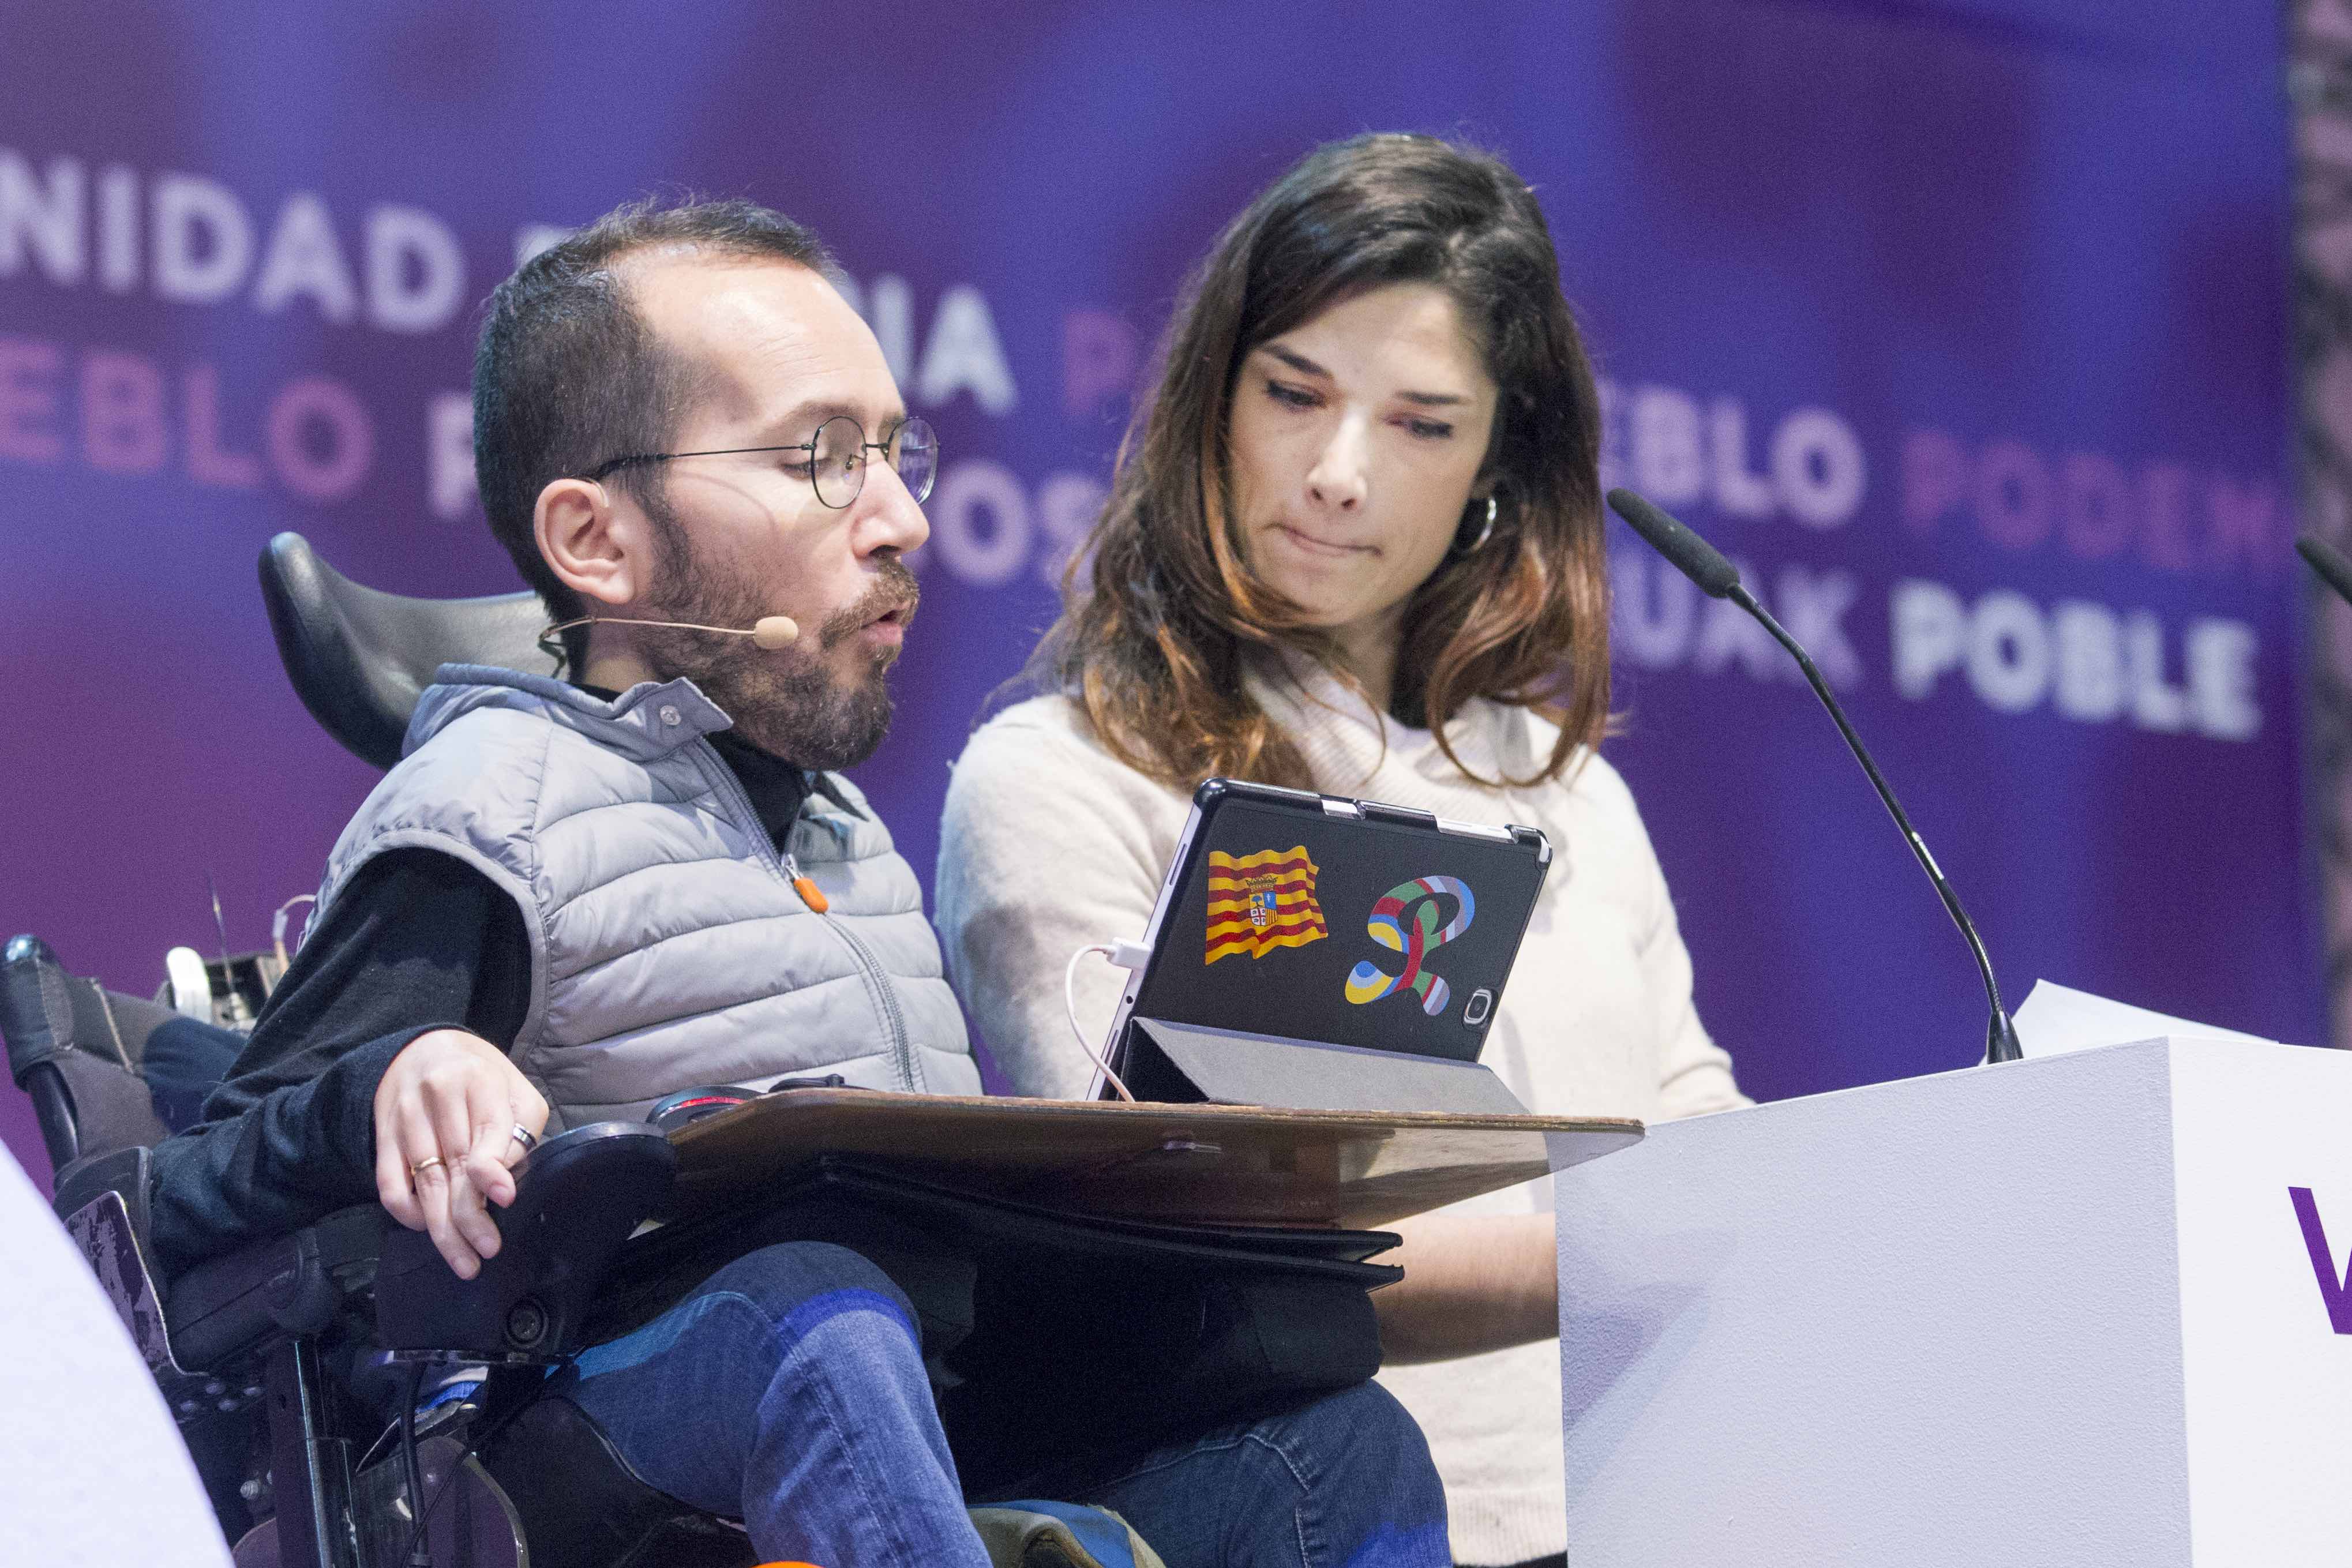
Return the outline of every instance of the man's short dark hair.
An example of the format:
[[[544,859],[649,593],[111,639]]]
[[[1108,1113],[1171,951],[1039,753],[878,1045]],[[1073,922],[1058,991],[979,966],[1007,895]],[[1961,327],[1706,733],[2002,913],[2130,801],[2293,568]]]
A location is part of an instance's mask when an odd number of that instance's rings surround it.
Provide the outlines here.
[[[582,615],[582,603],[545,563],[534,537],[534,508],[541,490],[556,479],[584,474],[615,456],[664,450],[690,399],[696,368],[667,350],[641,318],[614,265],[632,253],[657,247],[685,246],[710,257],[778,259],[837,278],[839,269],[813,230],[747,200],[662,202],[650,198],[623,205],[530,258],[492,292],[478,343],[473,377],[474,439],[478,490],[493,533],[558,621]],[[645,464],[616,470],[606,482],[628,488],[650,510],[660,511],[661,464]]]

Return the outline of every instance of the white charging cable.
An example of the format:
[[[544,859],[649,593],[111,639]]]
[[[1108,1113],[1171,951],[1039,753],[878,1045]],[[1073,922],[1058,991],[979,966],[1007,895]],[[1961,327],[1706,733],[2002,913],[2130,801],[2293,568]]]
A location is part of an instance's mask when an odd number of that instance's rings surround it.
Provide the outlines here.
[[[298,904],[316,904],[316,894],[303,894],[293,897],[279,906],[273,915],[272,936],[274,953],[282,973],[290,963],[286,940],[290,922],[290,912]]]
[[[1078,1021],[1074,983],[1079,963],[1089,954],[1101,954],[1117,966],[1129,971],[1141,968],[1149,959],[1149,948],[1131,941],[1088,944],[1074,952],[1066,969],[1065,992],[1066,1016],[1074,1035],[1085,1053],[1101,1070],[1120,1099],[1133,1103],[1135,1097],[1108,1061],[1106,1053],[1091,1041]]]

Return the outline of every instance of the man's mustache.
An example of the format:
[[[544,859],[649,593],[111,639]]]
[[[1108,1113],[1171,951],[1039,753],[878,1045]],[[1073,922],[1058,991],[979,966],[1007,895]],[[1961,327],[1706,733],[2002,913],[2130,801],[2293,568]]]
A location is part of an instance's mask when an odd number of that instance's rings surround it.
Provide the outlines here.
[[[818,640],[825,650],[874,622],[896,612],[902,625],[911,621],[919,604],[921,591],[919,580],[902,562],[894,559],[885,562],[877,570],[877,582],[854,605],[827,620],[820,630]]]

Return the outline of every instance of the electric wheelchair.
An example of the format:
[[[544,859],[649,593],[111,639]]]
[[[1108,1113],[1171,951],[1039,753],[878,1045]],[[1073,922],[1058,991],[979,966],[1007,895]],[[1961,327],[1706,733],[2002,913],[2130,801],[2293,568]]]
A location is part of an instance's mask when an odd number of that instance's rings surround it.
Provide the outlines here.
[[[664,1215],[677,1166],[666,1125],[745,1099],[751,1091],[688,1091],[654,1122],[601,1122],[552,1134],[517,1164],[517,1201],[495,1215],[505,1245],[471,1282],[457,1279],[428,1240],[366,1204],[164,1280],[148,1264],[149,1150],[170,1131],[158,1110],[168,1078],[185,1095],[187,1023],[168,1007],[73,976],[39,939],[23,935],[0,952],[0,1026],[16,1085],[32,1100],[57,1174],[54,1206],[121,1315],[175,1415],[240,1568],[734,1568],[757,1560],[739,1523],[695,1510],[641,1481],[577,1405],[540,1394],[550,1372],[581,1350],[649,1321],[725,1261],[773,1240],[852,1243],[900,1285],[915,1307],[940,1405],[968,1489],[1002,1498],[1073,1454],[1129,1448],[1167,1434],[1173,1412],[1202,1424],[1362,1383],[1380,1363],[1368,1292],[1401,1271],[1318,1257],[1318,1279],[1253,1278],[1265,1256],[1252,1247],[1223,1276],[1137,1266],[1133,1245],[1089,1266],[1074,1217],[1005,1205],[974,1221],[969,1199],[850,1167],[786,1215],[763,1211],[644,1231]],[[280,656],[303,704],[336,741],[378,768],[396,763],[409,714],[443,662],[540,668],[542,608],[529,592],[453,601],[409,599],[349,583],[289,532],[272,540],[260,561],[264,595]],[[993,1249],[939,1245],[938,1217],[961,1206],[950,1228],[994,1227]],[[1114,1396],[1102,1411],[1071,1411],[1072,1367]],[[1075,1272],[1059,1290],[1033,1290],[1037,1258]],[[1373,1233],[1331,1233],[1367,1258],[1396,1238]],[[214,1035],[215,1078],[233,1053],[235,1036]],[[988,1302],[1003,1327],[976,1334],[977,1302]],[[1109,1311],[1071,1311],[1073,1296],[1112,1302]],[[1237,1378],[1229,1347],[1244,1342],[1253,1360]],[[1268,1345],[1281,1347],[1279,1373],[1262,1364]]]
[[[16,1083],[32,1102],[57,1174],[54,1205],[159,1380],[242,1568],[363,1568],[423,1560],[449,1568],[518,1565],[751,1564],[756,1557],[739,1528],[668,1499],[636,1479],[575,1406],[535,1396],[546,1372],[588,1342],[599,1289],[625,1238],[664,1207],[676,1160],[663,1131],[648,1123],[599,1123],[551,1135],[519,1164],[517,1201],[497,1217],[506,1244],[473,1281],[457,1280],[422,1234],[405,1230],[373,1204],[164,1279],[148,1266],[149,1149],[169,1132],[157,1110],[160,1046],[188,1026],[173,1009],[73,976],[38,938],[18,936],[0,954],[0,1028]],[[272,540],[260,563],[265,599],[282,658],[304,705],[341,744],[380,768],[396,762],[407,716],[440,663],[461,660],[536,668],[540,606],[528,592],[458,601],[413,600],[353,584],[320,562],[298,534]]]

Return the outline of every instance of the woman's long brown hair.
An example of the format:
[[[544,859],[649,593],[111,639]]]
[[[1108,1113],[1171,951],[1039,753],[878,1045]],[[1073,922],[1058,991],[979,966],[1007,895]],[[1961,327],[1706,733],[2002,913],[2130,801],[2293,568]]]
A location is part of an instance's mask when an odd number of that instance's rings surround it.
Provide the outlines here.
[[[1218,774],[1312,788],[1302,753],[1249,693],[1242,676],[1253,651],[1295,650],[1339,668],[1332,643],[1246,565],[1230,501],[1226,442],[1234,388],[1246,354],[1350,295],[1396,282],[1433,283],[1451,296],[1500,395],[1484,473],[1498,498],[1498,521],[1484,547],[1465,548],[1486,521],[1485,501],[1474,500],[1455,548],[1407,605],[1391,710],[1401,722],[1428,727],[1458,768],[1444,726],[1475,696],[1540,710],[1560,721],[1559,741],[1531,778],[1484,781],[1525,785],[1559,776],[1581,745],[1601,740],[1609,712],[1608,597],[1598,479],[1600,415],[1591,370],[1558,280],[1558,260],[1541,212],[1526,184],[1496,157],[1433,137],[1379,134],[1322,146],[1293,167],[1233,222],[1191,279],[1161,346],[1157,384],[1139,405],[1121,447],[1106,510],[1064,579],[1065,610],[1029,667],[1034,681],[1078,700],[1097,740],[1132,767],[1180,789]]]

